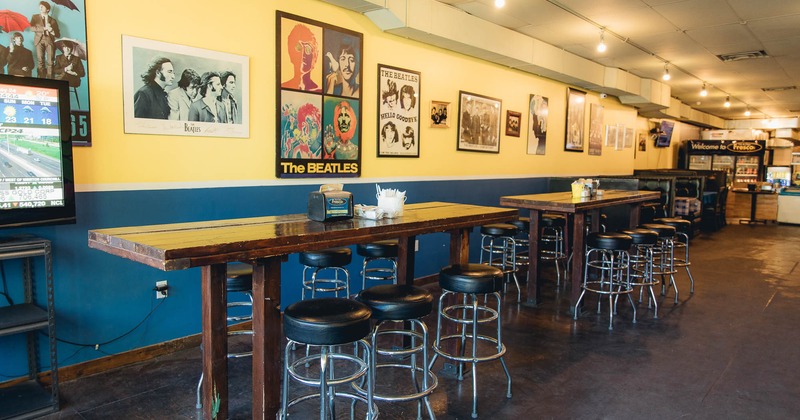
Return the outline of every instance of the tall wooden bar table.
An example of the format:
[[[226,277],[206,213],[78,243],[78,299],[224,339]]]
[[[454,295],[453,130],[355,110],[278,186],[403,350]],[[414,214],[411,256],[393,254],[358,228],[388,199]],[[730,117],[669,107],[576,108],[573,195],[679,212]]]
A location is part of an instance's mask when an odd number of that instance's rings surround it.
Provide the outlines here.
[[[527,303],[535,307],[539,302],[541,283],[539,256],[539,236],[542,212],[571,214],[573,221],[571,226],[573,255],[570,275],[571,291],[571,307],[573,308],[578,299],[583,273],[584,259],[582,253],[585,245],[584,232],[587,214],[591,214],[592,231],[599,231],[599,212],[602,208],[624,204],[630,206],[630,228],[639,225],[639,212],[642,202],[660,200],[660,193],[656,191],[639,191],[605,190],[603,194],[595,197],[573,198],[571,192],[560,192],[500,197],[500,205],[526,209],[530,210],[530,221],[529,274],[527,286]]]
[[[274,418],[280,404],[280,359],[282,343],[280,311],[281,263],[288,254],[395,238],[399,239],[397,277],[407,284],[413,283],[415,258],[414,246],[416,235],[440,232],[450,233],[450,263],[467,263],[469,255],[469,234],[474,226],[517,219],[517,211],[512,209],[439,202],[406,205],[403,217],[379,220],[355,219],[324,223],[311,221],[303,214],[91,230],[87,238],[90,247],[168,272],[201,266],[203,370],[205,378],[202,393],[204,418],[228,418],[227,332],[226,317],[226,264],[235,260],[253,264],[253,410],[253,418]]]

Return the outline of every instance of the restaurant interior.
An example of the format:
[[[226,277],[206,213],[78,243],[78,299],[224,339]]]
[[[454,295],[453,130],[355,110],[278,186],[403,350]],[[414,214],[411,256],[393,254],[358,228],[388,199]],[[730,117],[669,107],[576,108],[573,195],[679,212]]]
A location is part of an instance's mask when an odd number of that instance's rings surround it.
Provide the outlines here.
[[[521,415],[538,418],[791,418],[800,413],[797,344],[798,256],[800,213],[800,138],[796,106],[776,93],[767,99],[711,76],[712,66],[690,64],[637,42],[585,1],[542,1],[579,21],[621,55],[615,60],[565,44],[526,33],[491,1],[243,0],[227,4],[202,0],[118,2],[57,0],[47,4],[51,15],[68,23],[84,19],[82,63],[87,67],[80,85],[55,84],[65,109],[62,140],[72,152],[60,155],[72,218],[28,220],[24,208],[0,209],[0,418],[263,418],[290,413],[298,418],[349,414],[353,399],[356,418],[508,418]],[[422,320],[429,331],[415,389],[404,389],[404,402],[380,397],[407,379],[396,371],[382,377],[370,363],[369,334],[315,322],[340,299],[372,314],[357,325],[373,332],[379,313],[361,281],[369,245],[382,252],[388,239],[393,279],[428,300],[398,321]],[[239,111],[218,103],[213,119],[143,117],[138,107],[139,89],[163,81],[163,68],[147,82],[147,65],[164,54],[174,61],[173,90],[189,64],[220,76],[226,65],[238,69],[231,95]],[[283,399],[325,388],[317,370],[302,378],[304,356],[319,365],[328,351],[345,360],[353,353],[350,341],[364,346],[353,356],[366,366],[352,381],[365,390],[375,378],[375,396],[348,383],[336,386],[337,404],[311,398],[283,408]],[[347,272],[345,297],[311,306],[323,291],[307,281],[306,268],[332,261],[331,248],[347,248]],[[440,342],[439,334],[453,334],[455,313],[460,326],[494,336],[474,346],[492,354],[477,359],[464,343]],[[36,152],[0,139],[5,163],[42,166]],[[43,318],[28,326],[10,314],[14,301],[40,307]],[[403,352],[416,342],[392,337],[388,358],[396,362],[417,358]],[[781,9],[786,20],[800,16],[795,3],[776,0],[764,10]],[[642,7],[662,13],[685,2],[641,0]],[[310,26],[314,35],[291,48],[291,30]],[[316,71],[297,85],[288,78],[309,63]],[[754,10],[733,0],[716,0],[745,17]],[[198,88],[197,104],[218,88],[211,82]],[[312,61],[293,62],[293,52],[315,50]],[[342,80],[349,65],[358,79],[355,91]],[[358,41],[348,64],[341,46],[347,40]],[[244,318],[229,322],[228,303],[252,301],[230,312]],[[632,65],[631,48],[653,61]],[[21,30],[35,54],[33,26]],[[401,85],[412,86],[413,106],[404,100]],[[63,37],[80,38],[77,31],[63,24]],[[23,14],[37,13],[40,2],[31,0]],[[244,288],[231,290],[231,278],[247,280]],[[317,105],[316,113],[304,113],[303,100]],[[394,143],[386,138],[389,125],[398,127]],[[735,110],[716,103],[733,98]],[[399,207],[382,204],[399,195]],[[0,45],[14,36],[0,32]]]

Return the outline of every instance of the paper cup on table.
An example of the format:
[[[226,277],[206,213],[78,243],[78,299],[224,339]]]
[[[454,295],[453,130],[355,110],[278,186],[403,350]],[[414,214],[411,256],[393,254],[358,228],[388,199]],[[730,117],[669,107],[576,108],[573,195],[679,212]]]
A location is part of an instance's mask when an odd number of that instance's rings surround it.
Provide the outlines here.
[[[390,218],[402,216],[403,212],[405,197],[395,196],[391,196],[387,197],[378,197],[378,208],[382,209],[385,217]]]
[[[572,192],[572,197],[575,198],[581,198],[584,190],[584,185],[582,184],[571,184]]]

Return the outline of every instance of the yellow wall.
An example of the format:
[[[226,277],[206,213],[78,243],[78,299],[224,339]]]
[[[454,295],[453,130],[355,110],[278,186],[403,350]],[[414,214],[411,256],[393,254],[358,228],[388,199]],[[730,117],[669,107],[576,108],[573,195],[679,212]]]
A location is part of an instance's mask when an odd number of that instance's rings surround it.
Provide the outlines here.
[[[618,151],[605,146],[601,157],[563,151],[567,85],[381,32],[366,17],[314,0],[237,0],[230,2],[202,0],[146,0],[130,1],[86,0],[93,147],[75,149],[76,175],[79,190],[108,190],[133,185],[147,189],[165,183],[199,186],[275,182],[275,10],[281,10],[364,33],[362,156],[362,178],[411,178],[532,176],[631,173],[635,167],[670,167],[656,153],[649,142],[647,153],[634,159],[634,148]],[[246,56],[250,57],[250,139],[124,134],[123,111],[121,41],[122,34]],[[522,138],[502,136],[499,154],[456,151],[456,128],[434,129],[422,126],[420,137],[420,159],[376,158],[377,63],[415,70],[422,73],[420,108],[425,109],[432,100],[451,101],[451,116],[456,117],[459,89],[502,99],[504,110],[526,113],[529,94],[541,94],[550,98],[547,152],[544,156],[526,155],[527,118],[523,118]],[[636,116],[636,111],[612,98],[603,99],[590,92],[586,101],[605,106],[605,124],[622,124],[646,131],[647,121]],[[585,125],[588,136],[589,105]]]

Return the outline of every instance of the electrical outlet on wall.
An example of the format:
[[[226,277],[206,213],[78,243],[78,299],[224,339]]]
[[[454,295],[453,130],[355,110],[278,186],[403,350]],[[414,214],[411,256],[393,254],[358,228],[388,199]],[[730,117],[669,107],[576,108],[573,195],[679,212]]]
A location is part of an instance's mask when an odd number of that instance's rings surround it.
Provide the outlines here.
[[[160,280],[162,281],[157,281],[154,289],[156,292],[156,298],[159,299],[166,298],[168,295],[168,284],[166,280]]]

